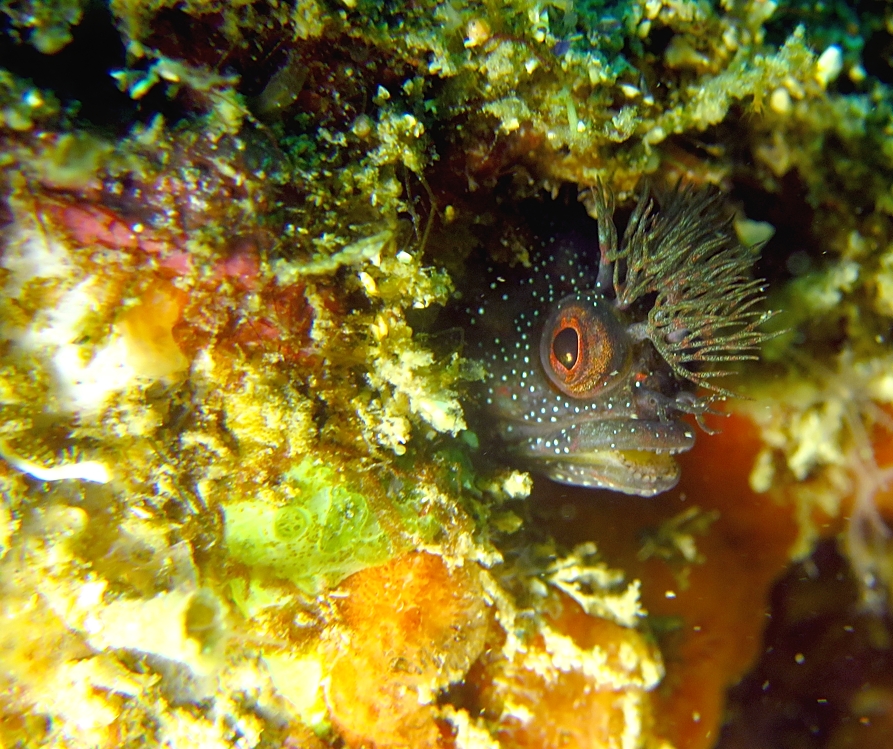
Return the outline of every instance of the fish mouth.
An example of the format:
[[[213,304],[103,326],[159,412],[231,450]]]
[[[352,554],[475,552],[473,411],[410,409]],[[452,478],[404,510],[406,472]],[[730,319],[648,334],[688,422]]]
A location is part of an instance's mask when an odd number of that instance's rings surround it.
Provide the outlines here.
[[[609,489],[627,494],[649,497],[676,487],[681,472],[673,456],[691,449],[695,441],[693,429],[682,421],[649,421],[633,419],[617,419],[573,424],[548,435],[527,439],[513,446],[513,453],[535,462],[537,470],[556,482],[583,487]]]
[[[540,471],[555,482],[581,487],[607,489],[631,495],[650,497],[671,489],[677,485],[681,473],[677,461],[668,453],[659,453],[640,450],[597,451],[575,456],[569,461],[559,460],[541,464]]]

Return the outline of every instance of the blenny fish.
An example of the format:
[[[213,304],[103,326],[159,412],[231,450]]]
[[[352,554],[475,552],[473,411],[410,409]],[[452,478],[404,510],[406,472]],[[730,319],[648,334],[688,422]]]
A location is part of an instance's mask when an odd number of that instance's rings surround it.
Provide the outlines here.
[[[646,187],[632,213],[620,242],[614,225],[614,196],[601,185],[579,196],[594,222],[589,236],[573,232],[551,236],[538,247],[528,248],[528,267],[490,268],[485,290],[468,306],[470,353],[484,361],[488,371],[483,399],[494,430],[519,465],[565,484],[609,489],[633,495],[652,496],[676,486],[680,471],[674,455],[691,449],[695,442],[693,421],[709,432],[702,419],[716,400],[734,395],[713,380],[728,373],[714,364],[755,358],[758,347],[768,336],[758,328],[769,315],[760,310],[765,285],[750,274],[758,252],[738,241],[719,191],[682,186],[659,196]]]

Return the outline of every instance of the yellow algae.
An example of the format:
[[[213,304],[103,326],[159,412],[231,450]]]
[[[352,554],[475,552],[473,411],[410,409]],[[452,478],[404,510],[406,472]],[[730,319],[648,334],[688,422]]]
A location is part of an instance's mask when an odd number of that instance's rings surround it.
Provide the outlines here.
[[[22,601],[7,597],[2,608],[4,626],[0,641],[0,677],[14,704],[54,719],[62,725],[51,730],[50,736],[59,741],[73,740],[80,744],[90,742],[105,746],[110,745],[114,730],[113,725],[121,713],[120,696],[135,697],[142,693],[144,681],[123,668],[113,657],[93,655],[82,639],[69,632],[53,614],[38,600]]]
[[[321,728],[327,724],[327,710],[324,702],[322,689],[323,667],[319,659],[311,656],[301,657],[272,653],[268,653],[263,659],[276,689],[289,703],[301,720],[310,727]]]
[[[179,321],[185,301],[185,293],[170,285],[156,284],[147,289],[136,304],[121,315],[117,322],[128,350],[130,364],[140,375],[152,379],[167,378],[182,372],[188,368],[189,362],[172,335],[173,326]]]

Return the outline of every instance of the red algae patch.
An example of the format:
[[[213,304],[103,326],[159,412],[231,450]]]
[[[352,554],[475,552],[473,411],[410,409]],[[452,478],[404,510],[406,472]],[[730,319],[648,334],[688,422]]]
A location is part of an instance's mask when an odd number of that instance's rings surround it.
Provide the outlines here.
[[[490,618],[483,594],[478,567],[469,564],[451,569],[440,557],[427,553],[411,553],[352,575],[343,582],[331,598],[339,622],[330,639],[332,663],[326,697],[333,722],[350,747],[439,747],[443,732],[433,701],[437,691],[462,678],[482,650]]]

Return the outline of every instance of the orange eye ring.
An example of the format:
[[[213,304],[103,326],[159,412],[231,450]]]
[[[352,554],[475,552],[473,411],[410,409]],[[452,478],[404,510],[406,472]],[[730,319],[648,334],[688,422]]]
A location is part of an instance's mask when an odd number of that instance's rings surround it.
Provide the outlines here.
[[[630,340],[627,332],[609,303],[597,294],[580,294],[563,298],[545,321],[540,343],[540,359],[549,379],[562,393],[577,398],[590,398],[612,389],[628,374],[630,366]]]

